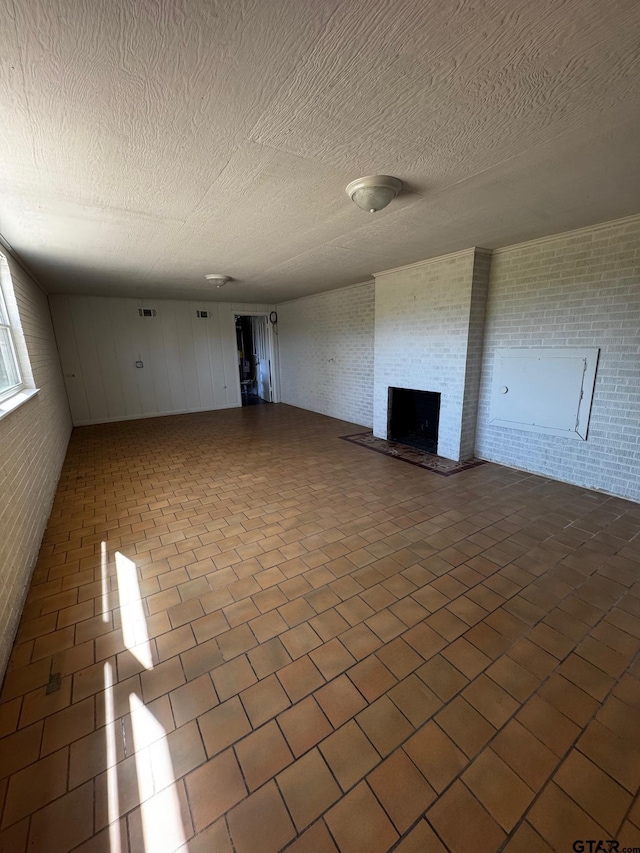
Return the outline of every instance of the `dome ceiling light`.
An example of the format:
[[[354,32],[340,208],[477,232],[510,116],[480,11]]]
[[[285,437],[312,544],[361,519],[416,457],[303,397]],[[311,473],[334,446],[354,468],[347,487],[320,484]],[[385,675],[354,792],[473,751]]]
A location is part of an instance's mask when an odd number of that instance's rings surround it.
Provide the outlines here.
[[[230,276],[223,274],[216,273],[213,273],[205,275],[205,279],[209,281],[213,284],[215,284],[216,288],[221,288],[225,286],[231,280]]]
[[[349,183],[346,188],[346,192],[355,204],[363,210],[373,213],[385,208],[398,194],[403,186],[402,181],[395,177],[386,175],[375,175],[359,178]]]

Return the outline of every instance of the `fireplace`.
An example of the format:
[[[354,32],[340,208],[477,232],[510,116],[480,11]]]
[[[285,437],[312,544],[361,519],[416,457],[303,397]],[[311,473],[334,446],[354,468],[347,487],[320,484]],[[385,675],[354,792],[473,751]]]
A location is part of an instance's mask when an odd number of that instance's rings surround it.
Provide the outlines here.
[[[388,392],[388,438],[409,445],[434,453],[437,453],[438,429],[441,393],[408,389],[389,387]]]

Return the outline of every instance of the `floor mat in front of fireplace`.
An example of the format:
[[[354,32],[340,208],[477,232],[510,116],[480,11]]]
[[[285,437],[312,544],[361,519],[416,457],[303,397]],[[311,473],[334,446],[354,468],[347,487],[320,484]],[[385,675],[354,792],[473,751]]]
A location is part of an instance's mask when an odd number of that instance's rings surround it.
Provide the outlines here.
[[[474,459],[458,462],[398,442],[385,440],[375,437],[371,431],[355,434],[340,437],[341,439],[384,455],[392,457],[408,463],[434,472],[443,476],[450,476],[457,473],[484,464],[483,460]]]

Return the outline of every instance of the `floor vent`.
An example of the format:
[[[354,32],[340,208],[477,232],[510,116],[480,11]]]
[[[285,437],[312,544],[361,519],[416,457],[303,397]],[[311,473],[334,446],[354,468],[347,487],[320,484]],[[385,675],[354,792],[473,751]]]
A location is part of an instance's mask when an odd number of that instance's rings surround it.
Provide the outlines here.
[[[60,672],[51,674],[46,688],[46,695],[56,692],[61,688],[62,677]]]

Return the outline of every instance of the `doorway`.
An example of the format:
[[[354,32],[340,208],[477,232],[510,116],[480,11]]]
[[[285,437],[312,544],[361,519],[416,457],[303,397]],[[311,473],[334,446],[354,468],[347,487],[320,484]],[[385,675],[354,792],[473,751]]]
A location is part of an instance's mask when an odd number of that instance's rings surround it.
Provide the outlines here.
[[[235,321],[242,406],[270,403],[274,399],[273,389],[271,332],[266,315],[235,315]]]

